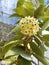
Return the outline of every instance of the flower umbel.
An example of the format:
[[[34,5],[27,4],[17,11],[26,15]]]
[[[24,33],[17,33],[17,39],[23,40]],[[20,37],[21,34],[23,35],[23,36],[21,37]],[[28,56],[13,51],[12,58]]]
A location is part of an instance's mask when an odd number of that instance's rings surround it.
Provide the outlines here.
[[[37,34],[37,33],[39,30],[39,23],[37,19],[33,17],[27,16],[29,17],[22,18],[20,21],[19,26],[20,24],[21,33],[23,33],[23,34],[31,36]]]

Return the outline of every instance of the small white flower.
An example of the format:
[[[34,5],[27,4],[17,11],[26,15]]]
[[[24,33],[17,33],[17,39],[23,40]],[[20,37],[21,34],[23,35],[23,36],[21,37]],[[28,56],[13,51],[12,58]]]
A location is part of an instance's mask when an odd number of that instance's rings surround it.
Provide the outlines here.
[[[20,21],[19,26],[20,24],[21,33],[23,33],[23,34],[31,36],[37,34],[37,33],[39,30],[39,24],[38,19],[37,19],[33,17],[27,16],[29,17],[22,18]]]

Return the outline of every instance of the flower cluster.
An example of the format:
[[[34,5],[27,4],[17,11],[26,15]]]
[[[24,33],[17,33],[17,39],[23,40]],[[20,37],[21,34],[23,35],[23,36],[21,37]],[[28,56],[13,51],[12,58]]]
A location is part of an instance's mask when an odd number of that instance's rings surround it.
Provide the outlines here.
[[[37,33],[39,30],[39,23],[37,19],[33,17],[27,16],[29,17],[22,18],[20,21],[19,26],[20,24],[21,33],[23,33],[23,34],[31,36],[37,34]]]

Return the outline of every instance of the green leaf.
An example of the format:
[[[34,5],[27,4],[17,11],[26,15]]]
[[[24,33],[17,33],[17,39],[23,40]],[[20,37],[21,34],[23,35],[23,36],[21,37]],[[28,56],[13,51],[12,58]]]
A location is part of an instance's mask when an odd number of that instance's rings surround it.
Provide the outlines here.
[[[41,17],[44,19],[49,19],[49,16],[46,15],[46,16]]]
[[[42,27],[41,31],[46,30],[49,26],[49,21],[46,21],[44,25]]]
[[[15,52],[11,50],[10,50],[5,54],[4,59],[8,59],[13,56],[16,55],[16,52]]]
[[[31,2],[25,2],[23,8],[24,6],[28,17],[29,15],[32,16],[34,15],[34,4]]]
[[[48,50],[45,48],[43,40],[40,40],[42,39],[38,36],[34,35],[34,38],[36,39],[34,39],[36,43],[37,43],[40,48],[40,49],[44,55],[45,50],[46,51]]]
[[[44,4],[44,0],[39,0],[40,4]]]
[[[32,63],[31,62],[27,60],[22,58],[21,63],[20,61],[20,65],[32,65]]]
[[[18,46],[19,47],[15,47],[11,49],[15,52],[17,52],[15,53],[19,55],[27,61],[29,61],[36,65],[37,65],[36,62],[33,61],[30,55],[31,54],[29,54],[26,52],[25,51],[23,48],[24,47]]]
[[[45,41],[45,45],[49,47],[49,34],[45,34],[47,35],[43,35],[43,40]]]
[[[44,55],[39,47],[33,42],[29,44],[31,45],[30,46],[33,52],[42,57],[44,57]]]
[[[24,6],[26,5],[22,6],[21,6],[14,9],[14,12],[16,12],[16,14],[20,17],[30,16],[28,15],[33,16],[34,10],[33,8],[30,9],[28,8]]]
[[[24,4],[26,8],[31,9],[33,9],[34,4],[31,2],[25,2]]]
[[[15,12],[13,15],[12,13],[9,17],[9,18],[13,17],[17,17],[17,14]]]
[[[44,58],[40,56],[37,54],[33,53],[34,56],[41,62],[45,65],[49,65],[49,62],[47,60],[47,58],[46,60],[44,56]]]
[[[40,48],[43,54],[45,54],[43,53],[47,51],[47,50],[45,46],[44,41],[41,45],[40,43]]]
[[[17,20],[15,24],[19,24],[19,23],[21,19],[21,17],[18,21]]]
[[[48,48],[49,47],[49,43],[47,42],[45,42],[45,44]]]
[[[21,17],[30,16],[28,15],[33,16],[34,14],[34,7],[32,6],[34,6],[32,2],[24,2],[23,6],[15,7],[17,8],[13,9],[14,11],[17,15],[17,16]]]
[[[49,31],[49,27],[45,30]]]
[[[12,50],[25,59],[31,61],[31,56],[23,50],[23,47],[20,46],[12,48]]]
[[[47,8],[45,12],[44,16],[42,16],[43,24],[43,26],[45,22],[49,20],[49,8]]]
[[[47,16],[48,18],[49,14],[49,8],[47,8],[45,12],[44,16]]]
[[[10,41],[15,40],[21,39],[23,37],[22,34],[18,33],[14,36],[14,37],[10,39]]]
[[[24,7],[20,6],[21,7],[18,7],[14,9],[13,8],[14,12],[16,12],[17,15],[23,17],[27,16],[26,15],[26,12]]]
[[[35,11],[34,13],[34,17],[39,18],[44,15],[44,5],[40,5]]]
[[[13,37],[8,41],[6,43],[11,41],[18,40],[22,39],[24,35],[19,32],[17,33],[15,33],[17,34],[13,36],[15,37]]]
[[[42,44],[42,41],[39,36],[35,35],[34,34],[34,39],[38,45]]]
[[[47,60],[49,63],[49,58],[47,57],[45,57]]]
[[[43,35],[43,37],[44,41],[48,41],[49,43],[49,34],[47,34]]]
[[[25,0],[18,0],[17,7],[22,6],[24,4]]]
[[[8,33],[10,34],[7,35],[9,35],[21,29],[19,28],[21,27],[17,26],[11,30],[12,31]]]
[[[13,40],[15,41],[11,41],[7,43],[3,46],[2,51],[3,57],[8,51],[9,50],[13,47],[19,44],[22,44],[24,42],[21,40]]]
[[[45,65],[48,65],[48,63],[44,56],[41,48],[38,48],[36,44],[34,43],[30,43],[31,48],[32,50],[32,54],[41,62]]]

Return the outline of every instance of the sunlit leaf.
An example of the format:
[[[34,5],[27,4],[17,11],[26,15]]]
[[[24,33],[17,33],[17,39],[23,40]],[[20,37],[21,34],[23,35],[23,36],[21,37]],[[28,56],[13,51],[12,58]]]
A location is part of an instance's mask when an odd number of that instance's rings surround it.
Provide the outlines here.
[[[47,35],[43,35],[43,40],[45,41],[45,45],[49,47],[49,34],[45,34]]]
[[[18,0],[17,7],[22,6],[24,4],[25,0]]]
[[[15,40],[19,40],[23,38],[23,35],[19,32],[17,33],[15,33],[17,34],[13,36],[15,37],[13,37],[8,41],[6,42],[14,41]]]
[[[30,45],[33,52],[42,57],[44,57],[44,55],[39,47],[33,42],[31,42]]]
[[[40,4],[44,4],[44,0],[39,0]]]
[[[29,61],[25,59],[22,59],[20,63],[20,65],[31,65],[33,64]]]
[[[44,25],[43,25],[41,30],[43,31],[44,30],[48,28],[49,26],[49,21],[46,21]]]
[[[25,17],[26,16],[26,12],[24,7],[21,6],[16,8],[13,10],[17,13],[16,14],[22,17]]]
[[[29,61],[36,65],[37,65],[36,62],[33,61],[30,55],[31,54],[29,54],[26,52],[25,51],[23,48],[24,47],[18,46],[19,47],[14,47],[12,50],[15,52],[17,52],[15,53],[19,55],[27,61]]]
[[[12,17],[17,17],[17,14],[15,13],[13,15],[12,13],[9,17],[11,18]]]
[[[43,54],[47,51],[46,46],[45,48],[44,41],[41,45],[40,43],[40,46],[39,46]]]
[[[44,15],[44,5],[40,5],[35,11],[34,13],[34,17],[39,18]]]
[[[25,1],[24,6],[29,9],[33,9],[34,4],[31,2],[26,2]]]
[[[45,65],[49,65],[49,61],[48,63],[47,59],[44,58],[34,53],[32,54],[41,62]]]
[[[8,33],[10,34],[7,35],[9,35],[21,29],[19,28],[21,27],[17,26],[15,27],[11,30],[12,31]]]
[[[31,56],[22,49],[24,48],[17,46],[19,47],[14,47],[12,50],[18,54],[19,55],[20,55],[27,60],[30,60],[31,62]]]
[[[45,30],[49,31],[49,27]]]
[[[13,47],[19,44],[22,44],[24,42],[21,40],[13,40],[15,41],[11,41],[7,43],[3,46],[2,53],[4,57],[4,53],[5,55],[8,51],[9,50]]]

